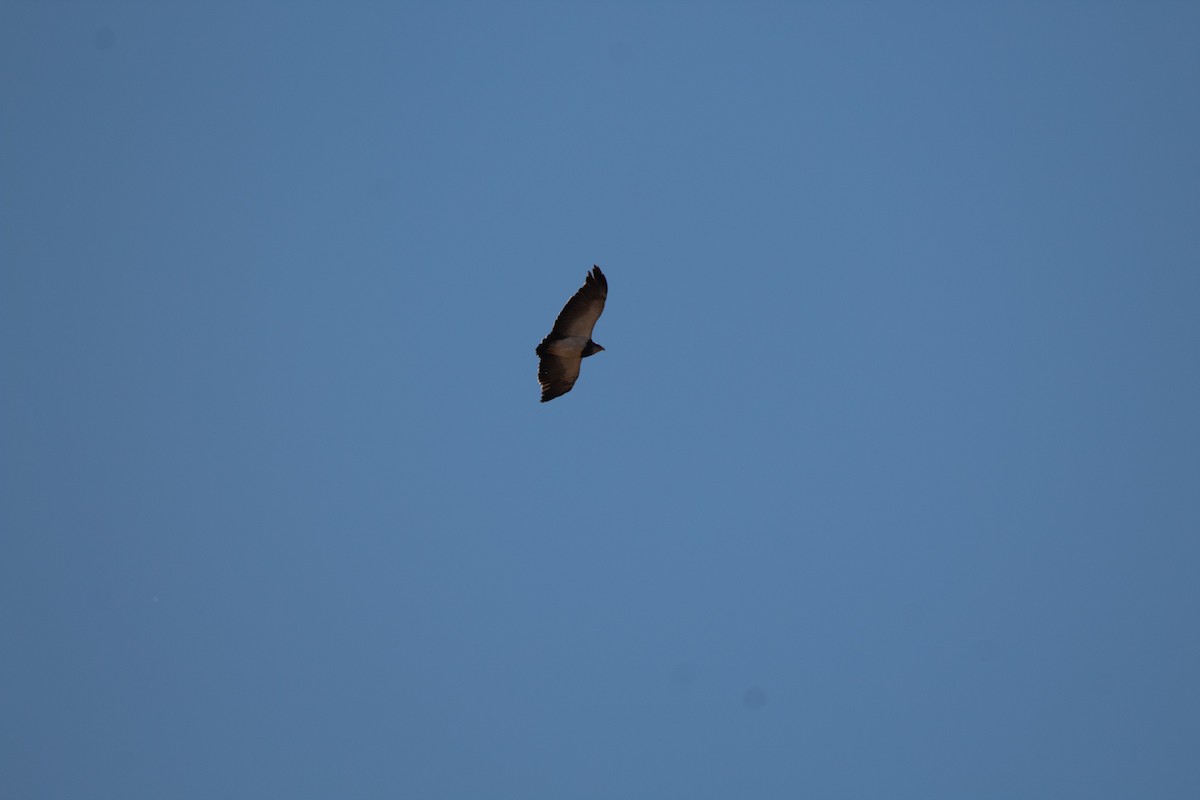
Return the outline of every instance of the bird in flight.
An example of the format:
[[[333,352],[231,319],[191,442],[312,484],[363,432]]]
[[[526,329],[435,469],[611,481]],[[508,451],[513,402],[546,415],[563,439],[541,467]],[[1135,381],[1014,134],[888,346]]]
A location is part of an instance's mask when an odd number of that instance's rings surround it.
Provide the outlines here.
[[[540,360],[538,376],[541,387],[541,402],[545,402],[569,392],[578,378],[582,359],[605,349],[591,339],[592,331],[603,310],[607,295],[607,280],[597,265],[587,275],[585,283],[570,299],[559,314],[552,330],[535,349]]]

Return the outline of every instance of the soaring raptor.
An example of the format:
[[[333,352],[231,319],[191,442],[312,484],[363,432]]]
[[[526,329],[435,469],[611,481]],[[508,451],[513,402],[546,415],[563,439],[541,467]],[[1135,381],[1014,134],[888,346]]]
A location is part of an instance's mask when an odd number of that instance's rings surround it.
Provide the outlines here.
[[[538,376],[542,391],[541,402],[545,402],[569,392],[578,378],[582,359],[605,349],[591,339],[592,331],[603,310],[607,295],[607,280],[597,265],[587,275],[585,283],[568,301],[558,316],[550,334],[545,337],[536,350],[540,360]]]

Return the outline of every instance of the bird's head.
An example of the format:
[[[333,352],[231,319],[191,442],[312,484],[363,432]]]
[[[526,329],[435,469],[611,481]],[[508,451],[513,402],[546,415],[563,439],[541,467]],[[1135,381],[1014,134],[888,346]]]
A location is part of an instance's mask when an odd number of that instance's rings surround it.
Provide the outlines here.
[[[605,349],[603,346],[601,346],[593,341],[589,340],[582,351],[582,357],[586,357],[592,355]]]

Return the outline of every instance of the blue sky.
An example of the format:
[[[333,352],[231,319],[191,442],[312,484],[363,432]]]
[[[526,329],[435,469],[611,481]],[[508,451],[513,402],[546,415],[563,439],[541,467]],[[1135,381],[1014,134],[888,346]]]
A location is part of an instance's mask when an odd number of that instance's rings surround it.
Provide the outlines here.
[[[1188,3],[356,4],[10,3],[0,6],[0,526],[0,795],[25,798],[965,798],[1180,798],[1197,792],[1200,738],[1200,490],[1200,103],[1200,6]],[[566,397],[539,405],[534,348],[593,263],[607,272],[611,295],[579,384]]]

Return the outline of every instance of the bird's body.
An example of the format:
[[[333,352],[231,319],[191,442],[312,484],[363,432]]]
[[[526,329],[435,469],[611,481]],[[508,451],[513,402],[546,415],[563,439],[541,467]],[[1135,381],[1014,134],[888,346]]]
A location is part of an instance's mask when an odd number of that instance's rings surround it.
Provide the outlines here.
[[[582,357],[580,354],[587,345],[590,340],[584,337],[567,337],[560,339],[543,342],[542,353],[566,357]]]
[[[605,349],[590,339],[595,324],[603,310],[607,295],[607,280],[598,266],[594,266],[583,285],[567,303],[560,313],[550,334],[546,336],[536,349],[539,360],[539,381],[542,391],[541,402],[545,402],[569,392],[578,378],[582,359]]]

